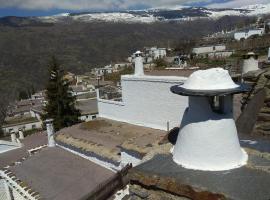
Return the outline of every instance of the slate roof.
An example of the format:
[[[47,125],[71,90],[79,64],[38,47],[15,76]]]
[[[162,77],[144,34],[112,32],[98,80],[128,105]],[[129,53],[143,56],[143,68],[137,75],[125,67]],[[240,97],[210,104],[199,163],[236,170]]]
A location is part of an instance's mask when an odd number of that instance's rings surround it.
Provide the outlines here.
[[[46,148],[37,153],[18,165],[10,167],[9,170],[20,180],[27,184],[30,188],[39,193],[42,199],[49,200],[75,200],[84,199],[100,184],[112,177],[115,173],[92,162],[83,158],[58,147],[53,147],[49,148]]]
[[[98,113],[97,100],[98,99],[88,99],[86,100],[81,100],[76,102],[76,108],[79,109],[82,115],[90,114],[94,114]]]

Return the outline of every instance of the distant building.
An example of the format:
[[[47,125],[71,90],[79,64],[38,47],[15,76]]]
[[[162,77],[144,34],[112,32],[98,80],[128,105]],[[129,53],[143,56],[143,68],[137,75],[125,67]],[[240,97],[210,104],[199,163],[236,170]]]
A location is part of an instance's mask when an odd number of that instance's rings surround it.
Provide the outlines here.
[[[167,49],[165,48],[150,47],[146,47],[142,53],[143,61],[143,63],[147,64],[149,63],[153,63],[155,59],[156,60],[158,59],[165,58],[167,55]],[[128,59],[129,62],[135,63],[135,59],[136,57],[134,52]]]
[[[42,127],[42,121],[35,117],[32,117],[29,113],[29,115],[7,118],[2,126],[2,130],[5,135],[9,134],[12,132],[18,133],[20,129],[21,130],[26,131],[36,129],[41,129]]]
[[[207,46],[204,46],[193,48],[192,53],[195,54],[196,57],[207,58],[205,57],[214,58],[223,58],[231,56],[233,53],[233,51],[226,50],[226,46],[224,45],[211,45]]]
[[[252,36],[256,35],[261,36],[265,33],[265,29],[263,28],[259,28],[257,29],[252,29],[236,32],[234,34],[234,39],[240,41],[238,40],[245,39],[246,39]]]
[[[97,99],[88,99],[84,100],[76,101],[76,108],[80,111],[81,115],[79,118],[82,121],[90,121],[96,119],[98,116]]]
[[[94,74],[96,76],[104,76],[106,74],[110,74],[114,72],[114,70],[112,66],[113,65],[107,65],[107,66],[100,68],[95,68],[92,70],[92,74]]]

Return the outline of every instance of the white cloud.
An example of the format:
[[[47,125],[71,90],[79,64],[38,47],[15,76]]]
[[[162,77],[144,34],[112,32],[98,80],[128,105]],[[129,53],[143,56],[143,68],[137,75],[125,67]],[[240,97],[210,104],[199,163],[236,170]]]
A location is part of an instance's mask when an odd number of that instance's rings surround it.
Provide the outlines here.
[[[141,6],[143,5],[147,7],[151,7],[169,5],[167,6],[174,5],[180,5],[185,3],[202,1],[200,0],[147,0],[149,1],[141,0],[0,0],[0,7],[3,8],[8,7],[12,7],[26,9],[39,9],[43,10],[52,9],[66,9],[75,10],[98,9],[102,9],[106,10],[113,9],[127,9],[133,7]]]
[[[207,6],[207,7],[214,8],[239,8],[245,6],[257,4],[269,4],[270,2],[270,0],[233,0],[228,2],[222,3],[214,3]]]
[[[200,2],[209,3],[211,7],[237,7],[245,5],[248,5],[247,2],[251,4],[260,3],[265,3],[270,0],[233,0],[229,2],[225,3],[215,3],[211,4],[214,0],[146,0],[148,1],[142,0],[0,0],[0,8],[4,8],[11,7],[23,9],[34,10],[64,9],[69,10],[102,10],[123,9],[136,8],[141,6],[148,7],[155,7],[172,6],[186,4],[196,3]]]

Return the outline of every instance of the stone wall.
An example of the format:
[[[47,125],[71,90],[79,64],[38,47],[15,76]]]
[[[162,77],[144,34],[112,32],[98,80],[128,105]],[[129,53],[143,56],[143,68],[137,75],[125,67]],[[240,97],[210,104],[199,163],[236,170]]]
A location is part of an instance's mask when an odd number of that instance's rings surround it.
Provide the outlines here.
[[[249,115],[254,115],[255,118],[252,133],[257,134],[270,136],[270,67],[267,68],[249,72],[245,74],[244,74],[243,78],[245,83],[248,83],[252,88],[250,92],[243,95],[242,103],[242,107],[244,112],[249,109],[251,111]]]

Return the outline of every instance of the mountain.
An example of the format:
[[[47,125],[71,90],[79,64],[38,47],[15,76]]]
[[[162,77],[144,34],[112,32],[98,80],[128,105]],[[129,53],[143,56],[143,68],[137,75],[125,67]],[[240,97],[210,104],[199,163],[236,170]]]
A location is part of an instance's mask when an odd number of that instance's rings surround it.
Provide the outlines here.
[[[39,17],[34,19],[47,23],[54,23],[74,21],[89,22],[97,21],[114,22],[137,23],[148,23],[159,22],[182,21],[193,20],[202,18],[217,19],[226,16],[252,16],[257,15],[270,14],[270,3],[268,4],[259,4],[233,9],[215,9],[200,7],[192,7],[180,6],[169,8],[155,8],[144,10],[123,11],[119,12],[100,12],[78,13],[65,13],[53,16]]]
[[[192,7],[182,6],[154,8],[143,10],[131,10],[115,12],[95,12],[73,13],[63,13],[56,15],[51,16],[35,17],[4,17],[0,18],[0,25],[17,26],[50,26],[51,24],[60,23],[68,24],[74,22],[100,22],[123,23],[146,23],[146,24],[158,22],[174,22],[193,21],[197,19],[212,19],[216,20],[222,17],[227,16],[243,16],[241,17],[257,16],[266,14],[270,14],[270,3],[268,4],[259,4],[251,5],[239,8],[218,9],[201,7]]]
[[[132,53],[146,46],[150,46],[167,47],[181,49],[186,45],[190,45],[189,41],[199,40],[204,36],[225,30],[233,30],[237,27],[243,27],[256,22],[256,17],[249,17],[261,13],[267,13],[269,7],[260,5],[238,9],[214,9],[187,7],[161,8],[156,8],[145,10],[114,12],[70,13],[65,13],[53,16],[41,17],[4,17],[0,18],[0,74],[1,96],[12,91],[16,92],[30,88],[42,89],[47,80],[48,76],[47,62],[53,54],[59,59],[64,69],[76,73],[83,73],[91,70],[91,68],[100,67],[112,62],[122,62]]]

